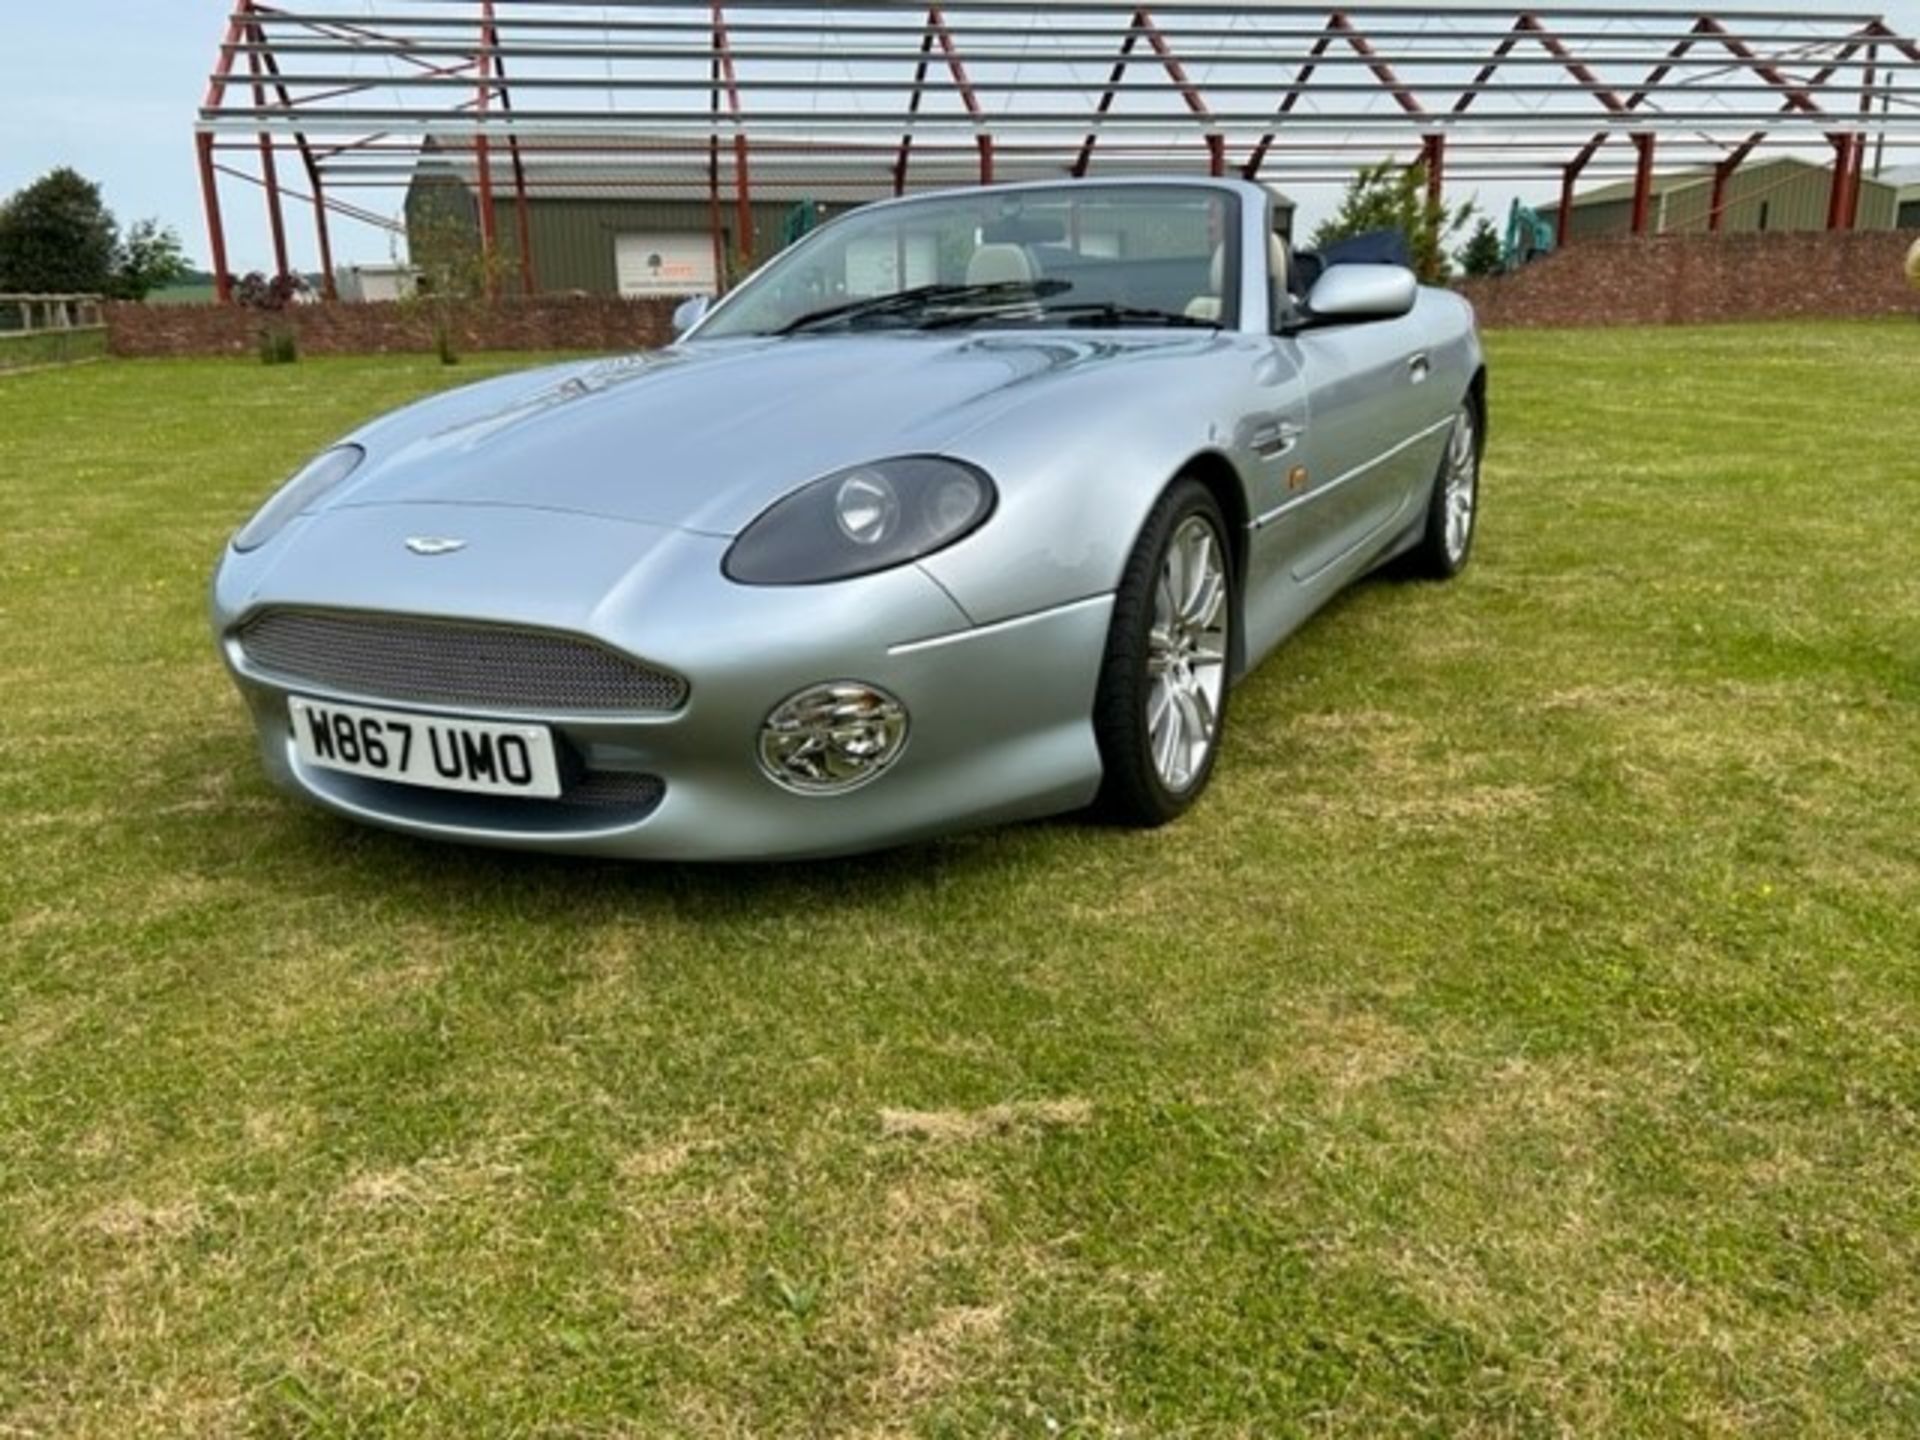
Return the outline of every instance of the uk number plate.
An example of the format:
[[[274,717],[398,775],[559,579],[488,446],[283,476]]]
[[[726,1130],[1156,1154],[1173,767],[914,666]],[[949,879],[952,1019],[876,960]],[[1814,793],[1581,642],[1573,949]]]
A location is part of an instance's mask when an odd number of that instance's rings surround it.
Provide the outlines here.
[[[533,798],[557,798],[562,792],[553,738],[547,727],[448,718],[321,702],[293,696],[289,701],[297,754],[304,764],[403,784],[472,793]]]

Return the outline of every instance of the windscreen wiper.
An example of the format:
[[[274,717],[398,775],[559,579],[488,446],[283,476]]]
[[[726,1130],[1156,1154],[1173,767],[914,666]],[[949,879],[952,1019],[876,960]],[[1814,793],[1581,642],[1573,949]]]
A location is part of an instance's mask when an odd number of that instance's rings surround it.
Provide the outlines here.
[[[788,335],[823,325],[850,322],[868,318],[906,315],[925,309],[971,303],[992,304],[1057,295],[1071,289],[1070,281],[1044,279],[1029,281],[1011,281],[977,284],[930,284],[879,296],[867,297],[808,312],[770,332],[776,335]]]
[[[1041,319],[1059,319],[1068,324],[1084,326],[1157,326],[1219,330],[1226,328],[1222,321],[1149,307],[1139,307],[1112,302],[1082,302],[1042,308]]]

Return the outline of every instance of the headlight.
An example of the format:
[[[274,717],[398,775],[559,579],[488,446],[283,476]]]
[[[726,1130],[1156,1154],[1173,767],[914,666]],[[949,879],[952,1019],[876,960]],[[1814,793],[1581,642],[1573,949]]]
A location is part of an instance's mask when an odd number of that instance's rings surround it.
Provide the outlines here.
[[[823,795],[852,790],[878,777],[896,761],[905,747],[908,731],[908,713],[897,699],[876,687],[851,681],[815,685],[794,695],[775,708],[764,721],[758,747],[763,772],[783,788],[805,795]]]
[[[748,526],[729,551],[722,568],[729,579],[750,585],[797,585],[852,578],[912,562],[960,540],[980,526],[992,512],[997,494],[987,474],[972,466],[941,457],[919,456],[887,460],[843,471],[813,483],[777,502]]]
[[[365,451],[357,445],[346,445],[329,450],[308,463],[272,496],[232,538],[232,549],[243,553],[255,550],[269,541],[293,519],[346,479],[365,458]]]

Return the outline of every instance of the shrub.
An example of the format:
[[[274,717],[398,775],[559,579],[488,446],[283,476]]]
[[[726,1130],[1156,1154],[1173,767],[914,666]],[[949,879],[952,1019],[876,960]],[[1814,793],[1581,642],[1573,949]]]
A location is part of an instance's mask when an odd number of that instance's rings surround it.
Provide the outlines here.
[[[292,364],[298,361],[298,344],[296,332],[290,327],[282,325],[264,327],[259,333],[258,345],[261,362],[267,365]]]

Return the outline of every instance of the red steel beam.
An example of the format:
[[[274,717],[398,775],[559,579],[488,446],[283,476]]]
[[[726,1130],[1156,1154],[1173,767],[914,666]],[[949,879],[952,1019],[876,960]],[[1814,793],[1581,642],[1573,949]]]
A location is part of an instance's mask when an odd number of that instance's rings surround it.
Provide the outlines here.
[[[1452,108],[1454,114],[1464,114],[1478,98],[1481,90],[1501,68],[1503,62],[1516,46],[1523,32],[1517,24],[1515,30],[1498,44],[1489,59],[1476,74],[1468,89],[1461,94]]]
[[[1746,43],[1730,33],[1713,16],[1703,16],[1696,26],[1715,38],[1721,45],[1769,84],[1780,88],[1788,97],[1789,107],[1811,114],[1825,113],[1805,88],[1793,81],[1775,66],[1767,63]]]
[[[904,194],[913,139],[912,126],[918,114],[929,71],[934,38],[930,24],[922,36],[912,92],[909,98],[907,115],[893,171],[893,193],[897,196]]]
[[[1135,12],[1135,19],[1129,26],[1118,57],[1110,72],[1108,84],[1096,104],[1095,111],[1096,121],[1109,113],[1116,97],[1118,88],[1126,73],[1132,53],[1141,37],[1137,21],[1139,12]],[[1076,178],[1084,177],[1088,172],[1094,148],[1097,142],[1097,131],[1089,131],[1069,172]]]
[[[229,271],[223,217],[214,162],[214,137],[206,132],[196,135],[196,155],[202,190],[203,208],[209,233],[210,259],[215,278],[216,298],[220,304],[232,303],[232,278]],[[237,11],[230,16],[218,59],[203,100],[204,109],[216,109],[223,104],[235,56],[234,47],[241,42],[246,29]]]
[[[1610,137],[1610,132],[1602,132],[1589,141],[1563,169],[1562,184],[1555,241],[1557,247],[1564,247],[1570,235],[1575,181]],[[1644,104],[1654,89],[1697,42],[1691,36],[1672,46],[1661,64],[1650,70],[1638,89],[1624,102],[1620,113],[1630,113]],[[1531,29],[1538,35],[1537,19],[1523,14],[1515,29]],[[1693,35],[1704,34],[1703,22],[1696,21]],[[1553,53],[1552,47],[1543,40],[1542,45]]]
[[[304,132],[295,130],[293,136],[311,187],[315,229],[322,276],[322,292],[325,299],[333,302],[339,298],[334,274],[328,214],[322,174]],[[266,46],[262,27],[255,25],[253,32],[261,48],[260,57],[275,82],[274,87],[283,107],[291,108],[291,99],[274,55]]]
[[[1830,190],[1827,228],[1831,231],[1847,229],[1849,183],[1853,161],[1853,147],[1859,137],[1842,133],[1831,137],[1835,153],[1834,173]]]
[[[1647,230],[1651,201],[1655,139],[1651,133],[1640,133],[1632,136],[1637,153],[1632,210],[1631,233],[1644,236]]]
[[[928,24],[936,36],[954,84],[970,117],[978,124],[984,121],[984,113],[941,7],[937,4],[929,7]],[[994,168],[994,143],[991,134],[982,127],[976,138],[980,161],[980,184],[993,184]]]
[[[723,5],[716,0],[712,7],[713,43],[727,97],[729,112],[735,125],[733,143],[735,167],[736,247],[743,272],[751,268],[756,248],[749,165],[749,143],[743,122],[743,108]]]
[[[1719,233],[1723,228],[1726,188],[1734,173],[1767,138],[1767,132],[1753,133],[1716,165],[1708,221],[1709,233]],[[1808,81],[1806,88],[1811,91],[1817,91],[1827,84],[1840,69],[1840,65],[1857,52],[1860,47],[1857,43],[1846,47]],[[1792,107],[1783,104],[1782,111]]]
[[[209,232],[210,260],[214,273],[217,302],[224,305],[232,302],[232,277],[229,270],[223,222],[213,155],[214,137],[206,132],[196,135],[196,148],[204,211]]]
[[[1863,126],[1855,144],[1850,179],[1850,193],[1848,228],[1857,228],[1864,181],[1867,146],[1866,125],[1870,124],[1875,95],[1875,81],[1878,68],[1878,46],[1868,45],[1868,65],[1862,74],[1860,108]]]
[[[1423,115],[1427,112],[1415,93],[1402,82],[1390,64],[1381,58],[1366,36],[1359,31],[1344,12],[1335,11],[1329,21],[1329,28],[1341,33],[1355,52],[1368,61],[1367,67],[1383,87],[1387,88],[1404,112],[1413,115]]]
[[[1599,100],[1601,104],[1614,113],[1625,113],[1629,106],[1609,87],[1534,15],[1529,13],[1521,16],[1515,26],[1534,36],[1549,53],[1562,62],[1564,68]]]
[[[1570,243],[1576,183],[1586,161],[1577,159],[1563,168],[1554,242],[1556,248],[1564,248]]]
[[[274,146],[270,133],[263,129],[259,132],[258,141],[261,171],[265,189],[270,230],[277,277],[283,281],[290,275],[287,241]],[[249,53],[249,67],[252,78],[251,87],[255,108],[260,111],[266,109],[265,88],[262,82],[263,69],[258,53]]]
[[[708,194],[710,237],[712,245],[716,293],[722,295],[728,292],[726,251],[719,182],[719,160],[720,64],[718,54],[715,50],[710,63],[710,114],[712,122],[707,144]]]
[[[1149,11],[1143,7],[1134,12],[1136,23],[1145,33],[1151,46],[1170,79],[1179,90],[1190,112],[1210,126],[1213,118],[1202,94],[1189,78],[1184,66],[1175,55],[1165,36],[1155,23]],[[1210,158],[1210,173],[1215,176],[1223,175],[1225,170],[1225,136],[1209,132],[1207,139]]]
[[[1296,74],[1292,85],[1276,110],[1275,120],[1284,120],[1296,106],[1317,69],[1319,62],[1332,42],[1335,34],[1329,29],[1321,35],[1310,49],[1306,61]],[[1271,130],[1263,134],[1253,149],[1243,170],[1243,177],[1249,180],[1256,179],[1268,153],[1278,137],[1278,130]]]
[[[507,139],[515,189],[516,236],[519,255],[522,291],[524,296],[533,297],[538,291],[532,245],[530,204],[526,169],[518,135],[510,129]],[[506,84],[504,60],[495,55],[495,69],[503,83],[499,95],[503,112],[512,113],[511,87]],[[493,45],[498,46],[497,30],[489,26],[493,33]]]
[[[493,15],[492,0],[481,0],[481,50],[475,55],[474,68],[478,81],[474,100],[482,125],[475,133],[475,146],[479,196],[479,223],[482,255],[483,285],[487,298],[494,299],[496,291],[495,259],[497,240],[492,177],[490,139],[484,127],[492,90],[490,51],[486,43],[487,26]]]

